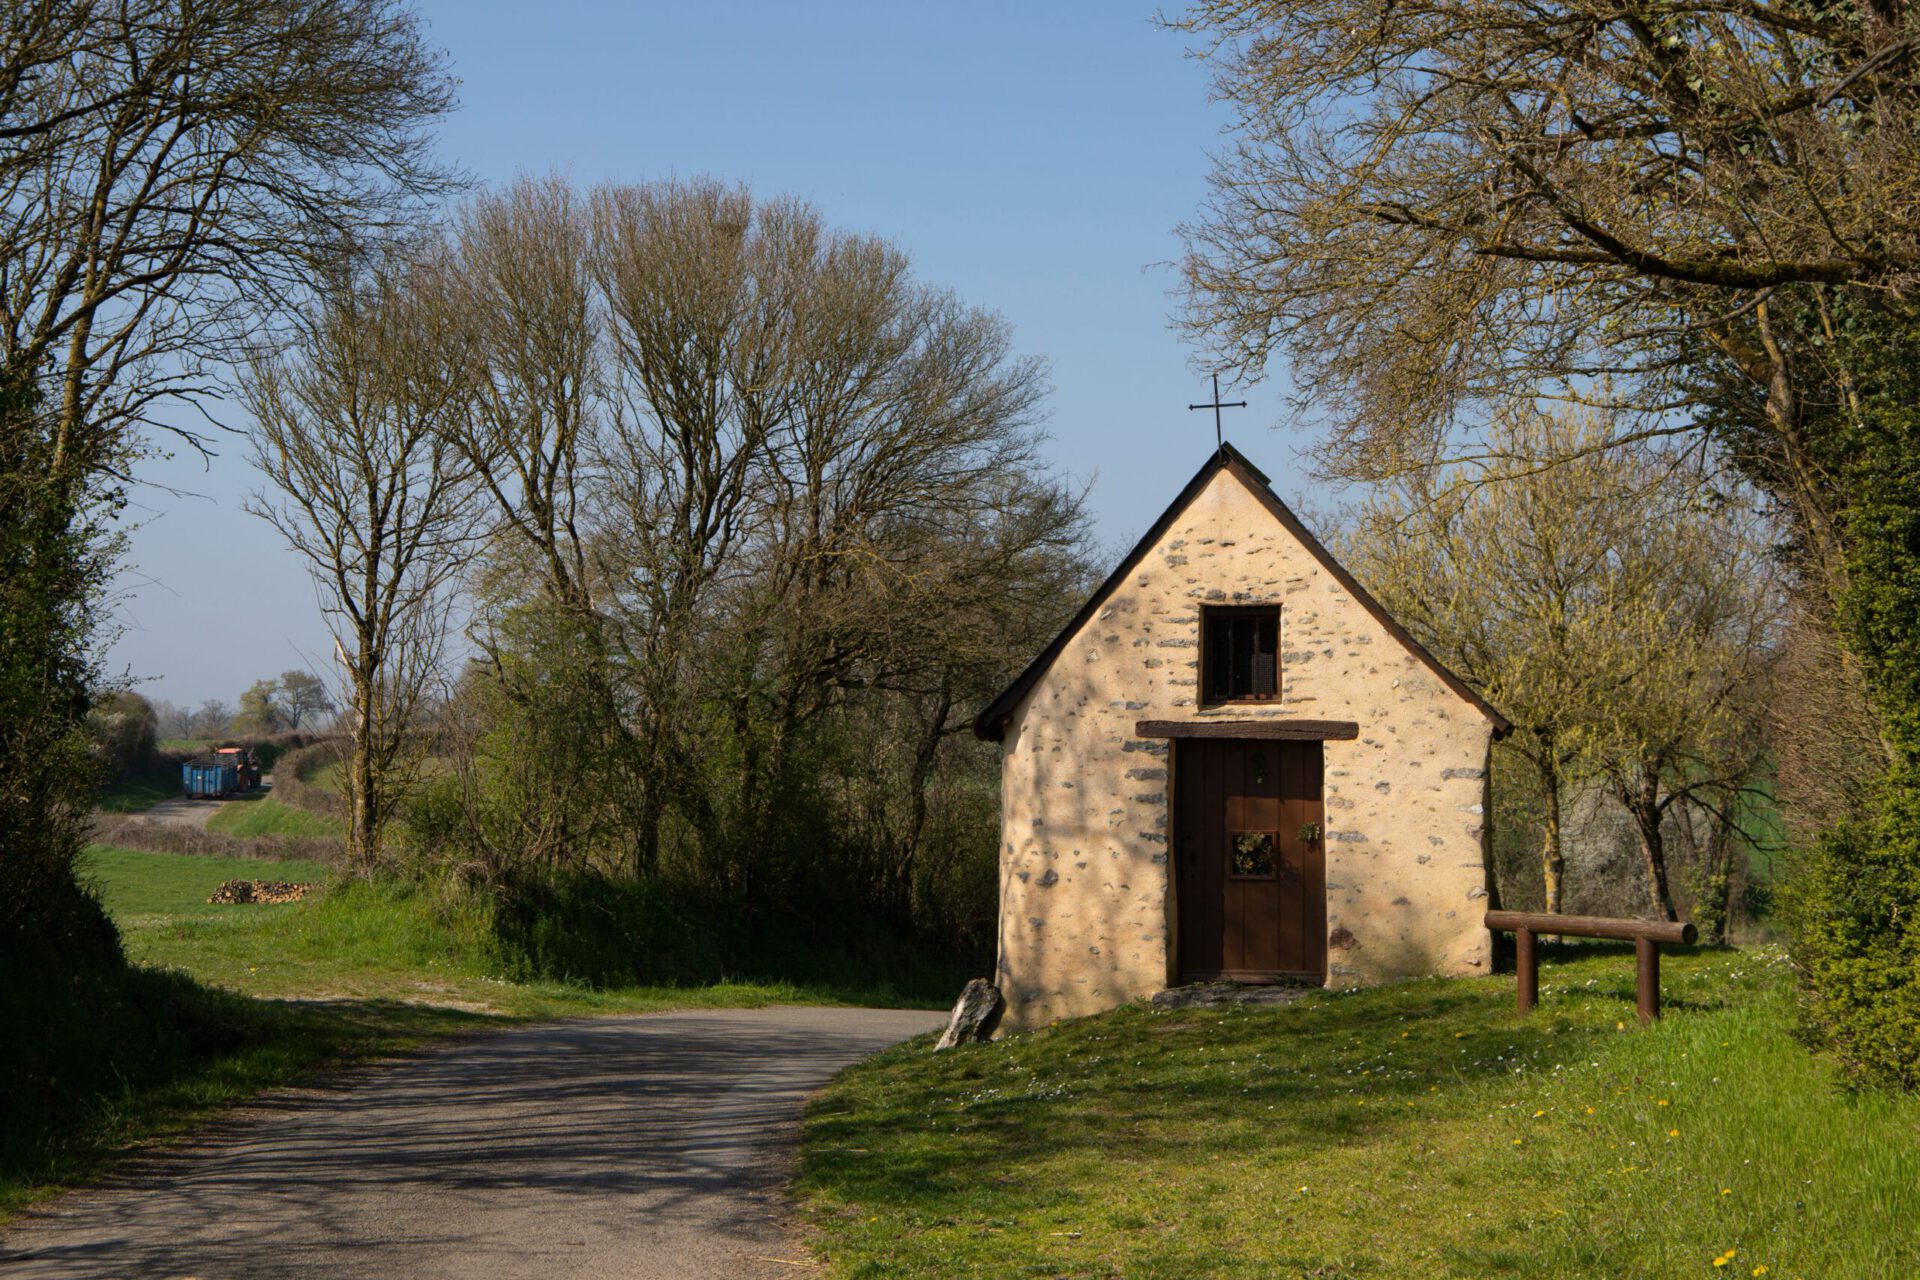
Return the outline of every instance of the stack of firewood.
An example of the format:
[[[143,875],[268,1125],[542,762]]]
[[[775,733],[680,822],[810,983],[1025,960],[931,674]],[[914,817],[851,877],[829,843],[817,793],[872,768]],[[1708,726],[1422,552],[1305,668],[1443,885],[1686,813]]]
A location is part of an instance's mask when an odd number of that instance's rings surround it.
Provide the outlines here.
[[[311,884],[264,880],[229,880],[220,885],[207,901],[214,904],[277,904],[297,901],[315,887]]]

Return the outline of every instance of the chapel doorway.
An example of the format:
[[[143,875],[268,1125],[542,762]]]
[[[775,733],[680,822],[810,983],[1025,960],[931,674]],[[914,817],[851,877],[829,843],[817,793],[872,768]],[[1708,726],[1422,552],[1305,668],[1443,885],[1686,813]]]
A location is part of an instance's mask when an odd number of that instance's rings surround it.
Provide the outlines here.
[[[1180,979],[1271,982],[1285,977],[1324,981],[1326,920],[1322,785],[1324,749],[1319,741],[1186,738],[1175,744],[1175,857]]]

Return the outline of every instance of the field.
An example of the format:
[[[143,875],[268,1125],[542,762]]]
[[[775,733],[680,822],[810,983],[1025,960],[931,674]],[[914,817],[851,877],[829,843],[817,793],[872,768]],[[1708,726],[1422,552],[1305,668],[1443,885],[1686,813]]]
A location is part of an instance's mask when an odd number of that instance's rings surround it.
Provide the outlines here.
[[[1140,1007],[934,1057],[921,1040],[848,1071],[809,1112],[799,1189],[836,1276],[1257,1277],[1738,1276],[1879,1278],[1920,1274],[1920,1099],[1849,1093],[1793,1036],[1792,978],[1779,952],[1679,954],[1665,963],[1669,1015],[1648,1032],[1634,1023],[1630,951],[1587,952],[1543,971],[1542,1010],[1524,1023],[1512,1014],[1512,978],[1412,982],[1355,994],[1316,993],[1296,1005],[1260,1010],[1159,1012]]]

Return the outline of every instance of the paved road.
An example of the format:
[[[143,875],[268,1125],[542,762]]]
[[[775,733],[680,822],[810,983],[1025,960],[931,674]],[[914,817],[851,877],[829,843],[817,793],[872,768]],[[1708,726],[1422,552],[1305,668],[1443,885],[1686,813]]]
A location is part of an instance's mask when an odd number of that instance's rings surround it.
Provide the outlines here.
[[[50,1201],[20,1219],[0,1244],[0,1274],[8,1279],[279,1280],[294,1277],[402,1277],[406,1280],[543,1280],[561,1277],[679,1280],[814,1275],[784,1216],[781,1186],[803,1099],[845,1064],[940,1023],[937,1013],[864,1009],[772,1008],[597,1019],[512,1029],[456,1042],[395,1064],[348,1073],[324,1087],[280,1094],[216,1127],[193,1146],[148,1156],[107,1185]]]
[[[181,795],[164,799],[145,809],[137,811],[133,816],[149,818],[171,825],[187,826],[205,829],[212,816],[224,807],[227,801],[192,799]]]

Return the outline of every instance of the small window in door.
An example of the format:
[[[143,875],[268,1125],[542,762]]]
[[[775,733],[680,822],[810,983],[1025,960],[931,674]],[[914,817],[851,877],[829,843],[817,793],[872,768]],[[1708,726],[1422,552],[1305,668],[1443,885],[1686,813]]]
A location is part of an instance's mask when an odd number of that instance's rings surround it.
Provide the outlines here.
[[[1275,844],[1274,833],[1263,831],[1242,831],[1232,833],[1231,860],[1229,870],[1230,877],[1238,879],[1274,879],[1276,874],[1274,855]]]
[[[1279,693],[1278,649],[1279,611],[1277,606],[1254,607],[1206,608],[1201,616],[1203,630],[1201,664],[1206,704],[1273,700]]]

